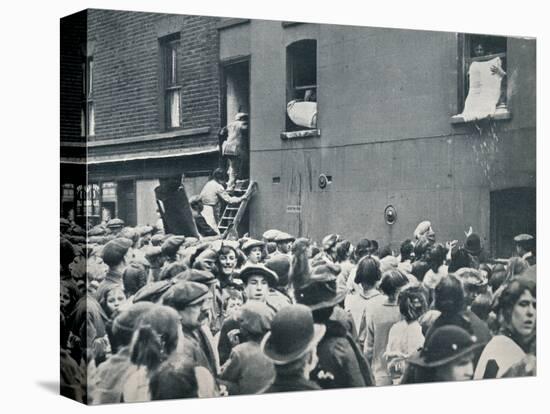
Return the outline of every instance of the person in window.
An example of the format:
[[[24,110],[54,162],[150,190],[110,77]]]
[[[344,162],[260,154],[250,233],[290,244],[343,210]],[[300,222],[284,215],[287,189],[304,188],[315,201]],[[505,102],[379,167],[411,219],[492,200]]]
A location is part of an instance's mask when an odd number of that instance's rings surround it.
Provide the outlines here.
[[[208,225],[219,234],[217,223],[219,219],[222,202],[229,204],[239,203],[248,197],[245,193],[242,197],[234,197],[229,195],[224,186],[226,174],[223,169],[217,168],[213,173],[211,178],[205,185],[201,191],[200,198],[204,207],[202,213]]]
[[[466,122],[485,118],[494,114],[501,97],[501,89],[502,79],[506,76],[506,72],[502,68],[502,63],[500,57],[484,59],[482,58],[489,55],[482,44],[476,44],[473,49],[474,59],[469,68],[468,72],[469,88],[467,97],[464,106],[464,110],[461,115]]]
[[[231,122],[221,129],[220,134],[221,150],[222,156],[228,160],[228,172],[229,177],[228,186],[230,192],[234,187],[237,179],[246,179],[246,174],[248,159],[248,139],[249,141],[248,113],[240,112],[235,115],[235,120]]]

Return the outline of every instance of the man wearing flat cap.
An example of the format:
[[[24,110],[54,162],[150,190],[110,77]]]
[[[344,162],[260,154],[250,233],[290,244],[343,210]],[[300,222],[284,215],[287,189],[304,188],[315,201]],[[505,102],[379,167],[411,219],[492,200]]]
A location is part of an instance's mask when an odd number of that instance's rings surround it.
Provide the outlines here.
[[[275,241],[277,247],[275,252],[272,253],[271,257],[278,255],[285,255],[290,256],[290,252],[292,247],[292,243],[294,242],[295,238],[291,235],[285,232],[280,231],[275,237],[274,241]]]
[[[107,229],[112,233],[110,234],[118,235],[118,234],[123,228],[125,224],[123,220],[118,218],[114,218],[114,219],[109,220],[106,225]]]
[[[206,285],[191,281],[180,281],[172,286],[163,295],[161,300],[162,304],[174,308],[180,315],[183,334],[183,358],[188,361],[194,366],[202,366],[208,369],[214,377],[216,376],[219,364],[217,356],[210,342],[201,327],[207,320],[209,316],[209,301],[211,297],[210,291]]]
[[[535,240],[533,236],[528,234],[521,234],[514,237],[514,241],[516,245],[516,251],[518,256],[522,258],[528,262],[530,266],[536,265],[535,244]]]
[[[123,271],[130,259],[129,256],[130,247],[132,246],[132,241],[124,238],[116,238],[110,241],[103,247],[102,254],[102,258],[104,262],[109,268],[105,278],[99,285],[95,295],[98,300],[103,297],[105,290],[109,288],[113,285],[118,285],[123,288]]]

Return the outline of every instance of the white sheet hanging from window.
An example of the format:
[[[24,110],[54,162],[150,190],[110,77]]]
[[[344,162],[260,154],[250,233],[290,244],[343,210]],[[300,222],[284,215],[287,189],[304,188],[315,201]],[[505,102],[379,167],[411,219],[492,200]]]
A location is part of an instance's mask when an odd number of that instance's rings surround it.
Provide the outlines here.
[[[317,102],[306,102],[291,100],[287,105],[287,112],[289,117],[296,125],[308,128],[316,128],[317,112]]]
[[[501,68],[501,60],[499,56],[488,61],[480,62],[475,61],[471,63],[469,70],[469,88],[468,95],[466,99],[463,113],[461,115],[466,122],[485,118],[494,114],[501,94],[501,85],[502,77],[497,73],[492,73],[491,68],[493,66]]]

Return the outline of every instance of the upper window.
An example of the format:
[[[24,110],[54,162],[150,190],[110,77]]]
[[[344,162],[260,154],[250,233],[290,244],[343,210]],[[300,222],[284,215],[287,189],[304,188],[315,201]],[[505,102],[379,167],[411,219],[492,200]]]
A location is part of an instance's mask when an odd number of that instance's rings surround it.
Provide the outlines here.
[[[81,115],[81,136],[95,136],[95,112],[93,96],[93,85],[94,65],[93,56],[87,55],[82,65],[83,69],[83,77]]]
[[[505,37],[466,34],[460,37],[462,63],[459,73],[459,113],[458,117],[467,122],[490,117],[496,117],[508,114],[507,105],[507,42]]]
[[[179,128],[181,125],[181,83],[179,75],[179,54],[180,36],[179,33],[167,36],[160,39],[162,64],[162,68],[164,113],[165,129]]]
[[[291,44],[287,47],[287,98],[286,131],[297,131],[317,128],[317,41],[308,39],[298,41]]]

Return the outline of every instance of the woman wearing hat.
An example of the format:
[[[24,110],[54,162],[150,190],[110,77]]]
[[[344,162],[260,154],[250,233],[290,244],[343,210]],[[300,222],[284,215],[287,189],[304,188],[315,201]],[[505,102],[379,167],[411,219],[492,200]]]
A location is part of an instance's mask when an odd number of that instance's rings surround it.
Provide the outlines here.
[[[249,239],[244,242],[242,246],[242,250],[245,255],[247,259],[244,266],[251,265],[257,265],[265,259],[265,251],[264,249],[265,243],[259,240]]]
[[[241,309],[239,320],[240,324],[239,333],[240,343],[232,349],[229,358],[221,368],[220,378],[228,382],[228,390],[230,395],[254,394],[270,385],[274,381],[275,373],[273,362],[262,353],[260,343],[265,334],[271,329],[271,322],[275,314],[273,310],[263,302],[249,301]]]
[[[515,365],[522,363],[528,355],[536,356],[536,286],[534,282],[523,277],[518,277],[508,284],[499,297],[496,307],[498,319],[501,324],[499,334],[492,338],[483,351],[475,371],[474,378],[500,378]],[[533,375],[533,372],[524,372],[524,375]]]
[[[458,381],[471,380],[474,372],[474,352],[485,345],[479,340],[460,327],[450,325],[438,328],[426,342],[422,350],[408,360],[408,366],[401,383],[403,384],[446,381]]]

